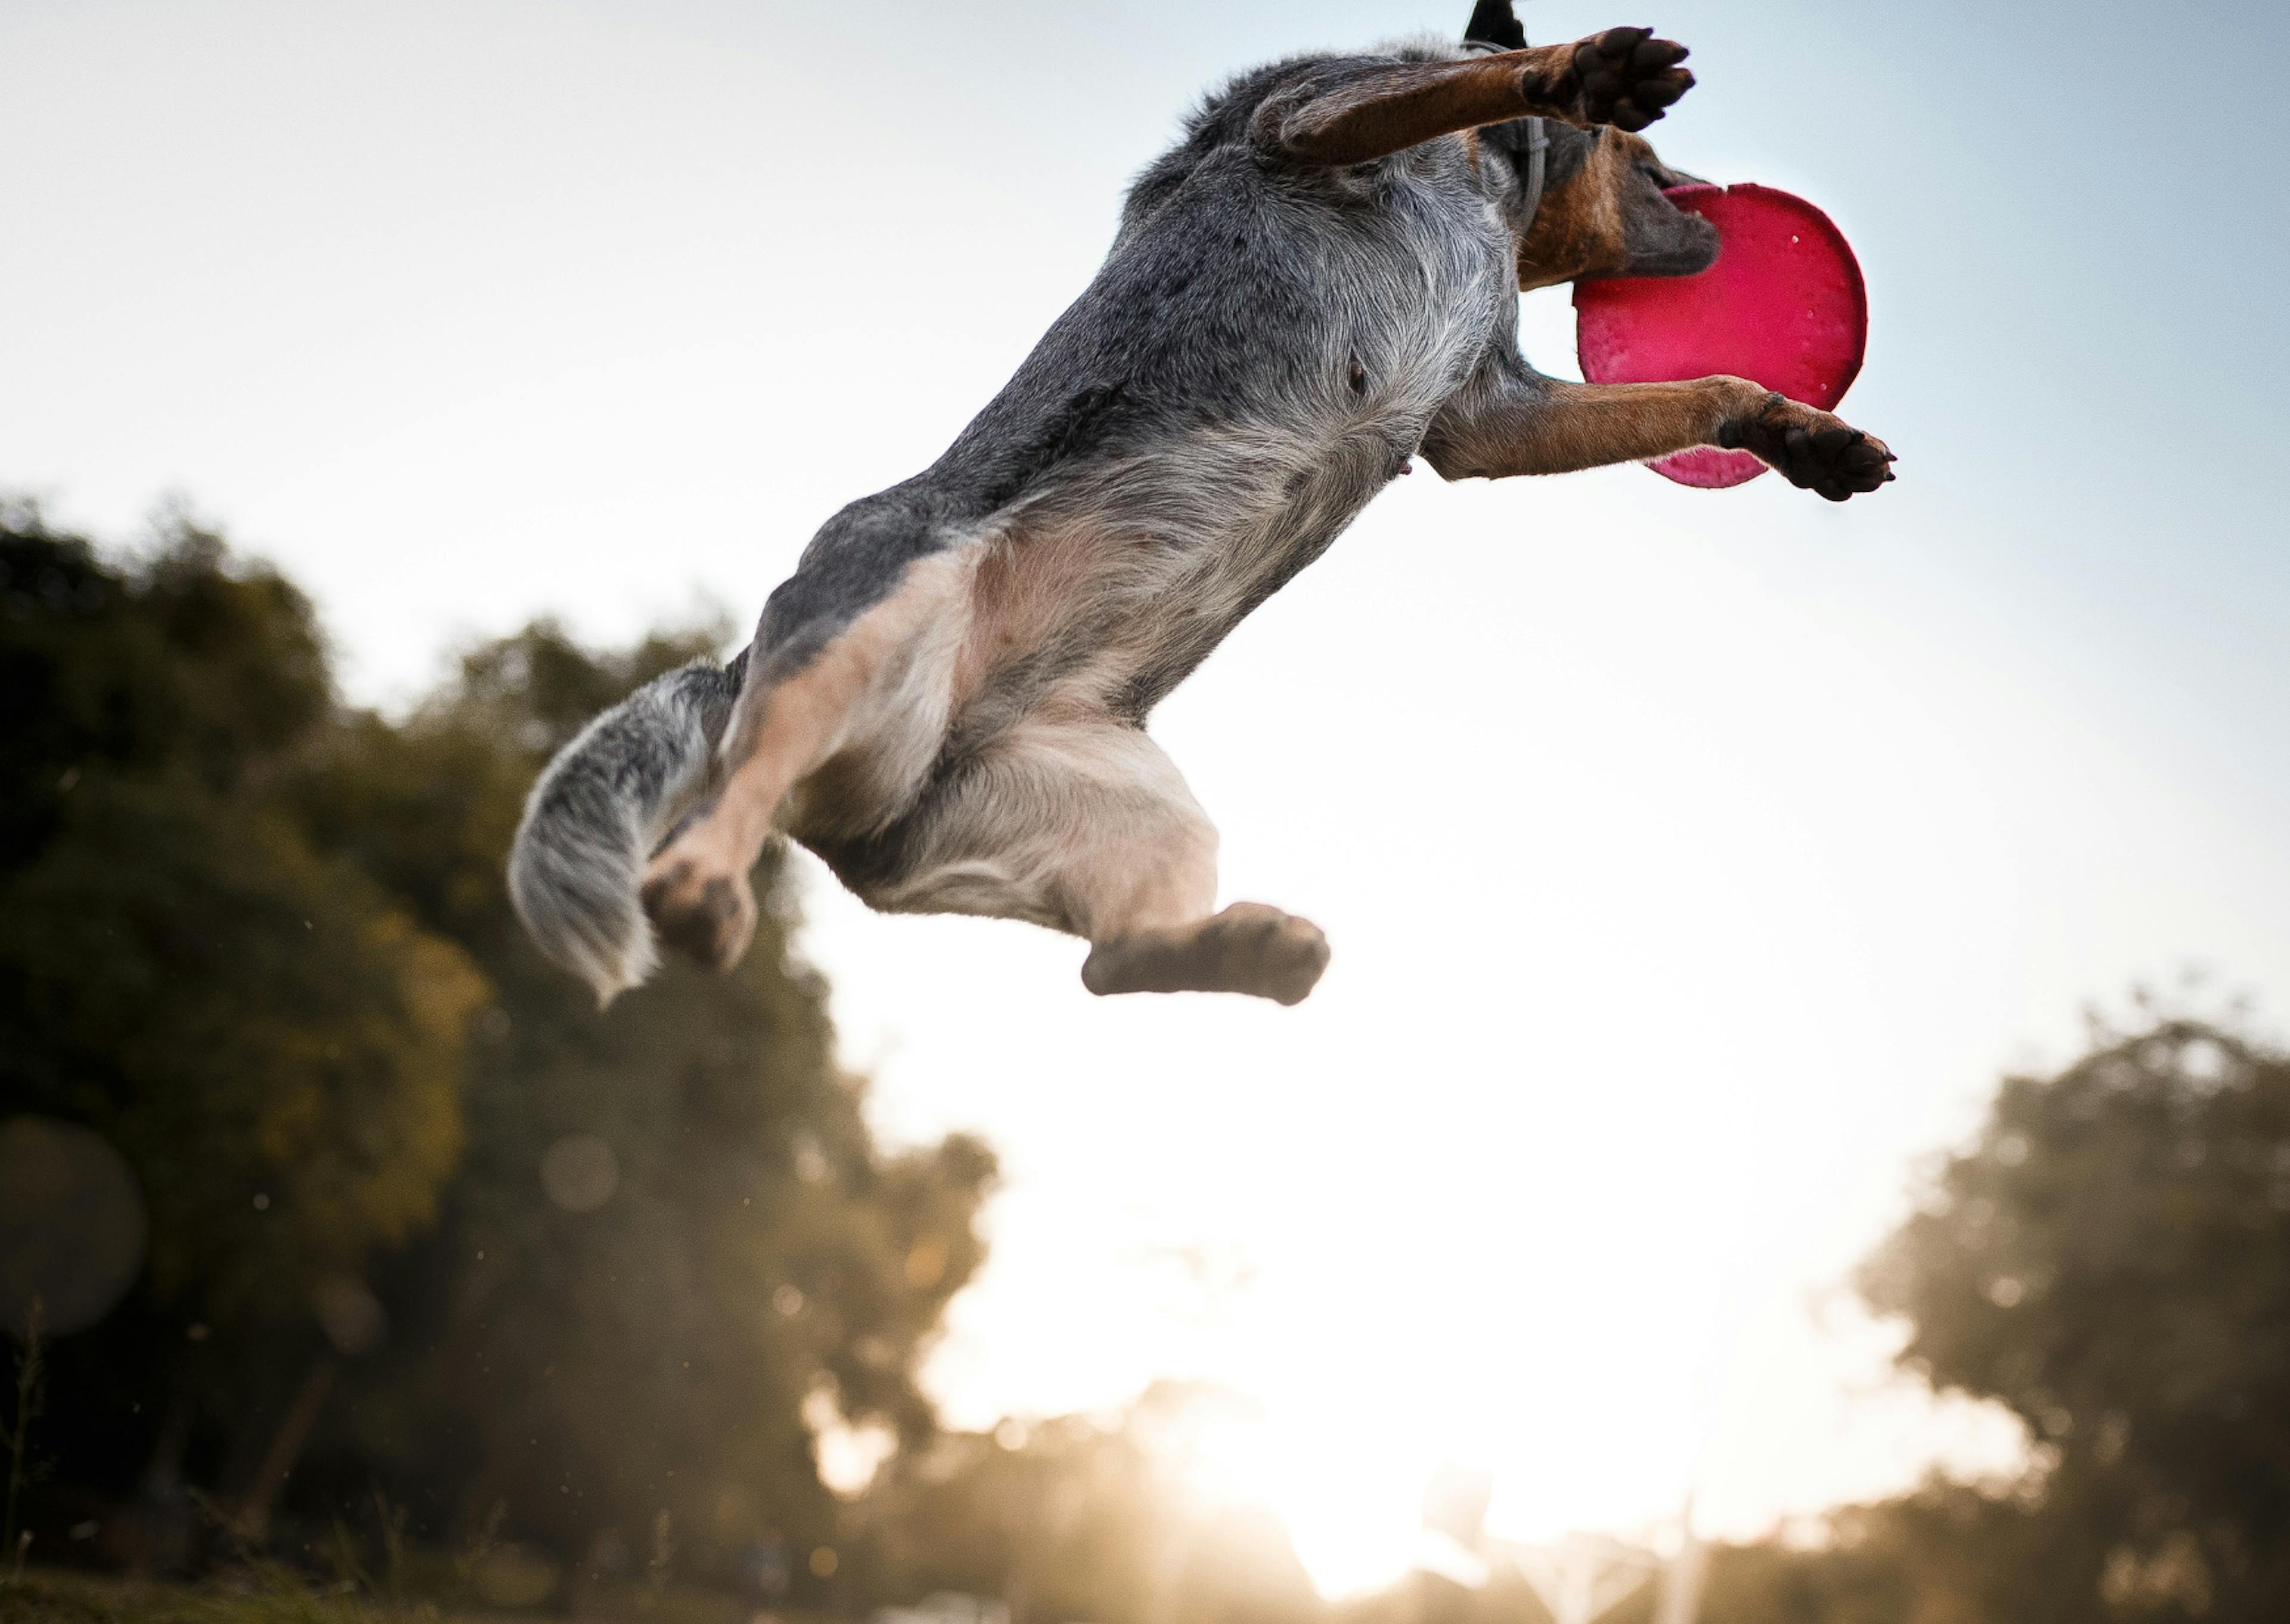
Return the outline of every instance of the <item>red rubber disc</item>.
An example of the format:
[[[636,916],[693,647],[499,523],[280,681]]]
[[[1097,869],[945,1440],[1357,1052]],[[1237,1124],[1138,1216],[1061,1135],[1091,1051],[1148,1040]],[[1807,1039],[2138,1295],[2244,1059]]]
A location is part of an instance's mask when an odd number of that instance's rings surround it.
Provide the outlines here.
[[[1596,383],[1669,381],[1731,372],[1822,410],[1834,410],[1862,368],[1869,320],[1864,280],[1851,247],[1829,216],[1806,200],[1778,189],[1746,183],[1729,188],[1691,185],[1665,193],[1680,209],[1709,219],[1721,234],[1721,256],[1709,270],[1692,276],[1621,278],[1576,284],[1579,361],[1585,380]],[[1664,457],[1647,465],[1679,484],[1713,489],[1741,484],[1768,470],[1750,453],[1703,448]]]

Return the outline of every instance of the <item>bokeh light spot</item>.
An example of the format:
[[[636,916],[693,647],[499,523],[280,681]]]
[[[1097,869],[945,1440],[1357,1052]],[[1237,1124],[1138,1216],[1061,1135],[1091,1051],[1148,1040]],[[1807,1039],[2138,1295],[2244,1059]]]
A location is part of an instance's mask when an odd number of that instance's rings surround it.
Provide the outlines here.
[[[364,1283],[352,1276],[332,1276],[321,1281],[313,1292],[313,1309],[329,1342],[341,1354],[354,1356],[372,1351],[382,1343],[388,1322],[383,1307]]]
[[[540,1166],[541,1182],[549,1199],[563,1211],[578,1213],[594,1211],[608,1202],[616,1190],[621,1175],[616,1155],[609,1142],[594,1134],[575,1134],[556,1140],[543,1155]]]
[[[49,1332],[65,1335],[96,1324],[117,1304],[141,1268],[148,1236],[148,1216],[140,1187],[124,1158],[100,1136],[82,1127],[27,1116],[0,1121],[0,1325],[20,1336],[26,1332],[36,1297]]]
[[[917,1290],[926,1290],[937,1284],[943,1277],[949,1260],[948,1249],[944,1243],[933,1236],[925,1236],[915,1244],[905,1260],[904,1275],[909,1284]]]

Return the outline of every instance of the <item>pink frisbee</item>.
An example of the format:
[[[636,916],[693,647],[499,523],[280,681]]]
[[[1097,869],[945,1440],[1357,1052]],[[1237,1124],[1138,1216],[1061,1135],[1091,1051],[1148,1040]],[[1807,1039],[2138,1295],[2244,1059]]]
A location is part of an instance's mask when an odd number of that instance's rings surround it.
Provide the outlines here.
[[[1692,276],[1624,278],[1579,283],[1574,289],[1580,362],[1584,380],[1595,383],[1669,381],[1730,372],[1825,411],[1835,409],[1862,365],[1867,333],[1867,301],[1862,275],[1850,246],[1830,218],[1806,200],[1773,188],[1744,185],[1678,187],[1665,194],[1679,209],[1708,218],[1721,234],[1721,255],[1710,269]],[[1703,448],[1667,456],[1647,465],[1680,484],[1713,490],[1744,484],[1767,469],[1749,452]]]

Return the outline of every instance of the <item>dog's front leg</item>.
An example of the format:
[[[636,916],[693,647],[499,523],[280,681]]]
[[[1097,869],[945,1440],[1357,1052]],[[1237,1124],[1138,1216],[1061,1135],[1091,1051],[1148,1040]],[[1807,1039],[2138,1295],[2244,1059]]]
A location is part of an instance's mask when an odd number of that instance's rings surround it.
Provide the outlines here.
[[[1425,460],[1447,480],[1558,473],[1660,457],[1701,446],[1750,451],[1798,485],[1839,502],[1892,480],[1890,448],[1837,417],[1736,377],[1718,376],[1677,382],[1614,385],[1575,383],[1506,369],[1477,379],[1436,415],[1421,448]]]
[[[1320,165],[1366,163],[1448,134],[1527,116],[1554,117],[1582,124],[1613,124],[1635,132],[1657,120],[1694,84],[1692,73],[1679,65],[1689,52],[1682,44],[1652,37],[1649,29],[1621,27],[1573,44],[1535,47],[1453,61],[1385,63],[1301,84],[1293,93],[1268,100],[1259,116],[1258,138],[1289,157]]]

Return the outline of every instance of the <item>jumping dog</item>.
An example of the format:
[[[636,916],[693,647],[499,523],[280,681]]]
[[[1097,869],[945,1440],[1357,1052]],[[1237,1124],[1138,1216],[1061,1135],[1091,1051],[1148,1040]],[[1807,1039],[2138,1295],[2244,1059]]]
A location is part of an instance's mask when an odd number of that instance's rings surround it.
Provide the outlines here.
[[[1324,551],[1379,491],[1419,455],[1447,480],[1557,473],[1709,446],[1750,450],[1797,484],[1838,501],[1891,479],[1887,448],[1832,416],[1733,376],[1621,387],[1569,383],[1536,373],[1516,344],[1517,292],[1588,277],[1693,275],[1716,260],[1717,233],[1662,195],[1684,182],[1637,134],[1692,86],[1682,45],[1621,28],[1569,44],[1528,47],[1507,0],[1481,0],[1462,43],[1297,57],[1243,74],[1204,102],[1176,144],[1133,182],[1106,263],[1004,388],[933,466],[829,519],[766,604],[751,644],[723,668],[702,660],[659,678],[591,723],[548,767],[532,792],[508,866],[512,899],[540,947],[609,999],[655,967],[654,935],[720,969],[742,956],[757,917],[748,875],[775,831],[805,844],[874,908],[1027,919],[1087,940],[1082,979],[1092,993],[1222,989],[1299,1003],[1326,966],[1326,940],[1311,923],[1257,903],[1214,909],[1216,831],[1144,726],[1152,709],[1251,612]]]

